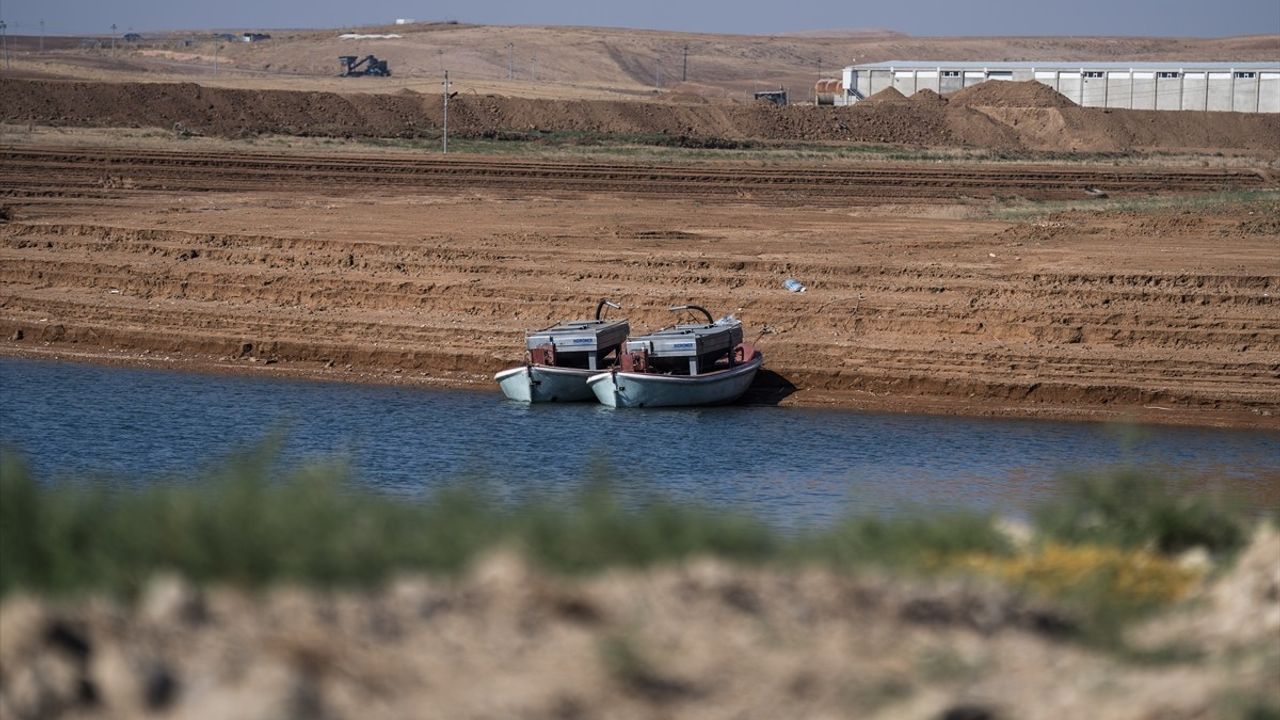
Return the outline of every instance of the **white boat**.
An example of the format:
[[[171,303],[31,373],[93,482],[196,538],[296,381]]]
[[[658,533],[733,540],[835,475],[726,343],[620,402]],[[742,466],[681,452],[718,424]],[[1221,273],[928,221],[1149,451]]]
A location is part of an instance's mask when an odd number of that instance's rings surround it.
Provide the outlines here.
[[[574,402],[594,399],[594,394],[587,385],[587,380],[600,371],[529,364],[497,373],[495,377],[506,397],[511,400],[528,403],[545,402]]]
[[[741,322],[731,317],[712,322],[711,312],[697,305],[671,307],[672,311],[696,309],[706,315],[707,324],[680,324],[646,335],[629,338],[621,352],[620,362],[611,370],[591,375],[586,384],[601,403],[611,407],[663,407],[725,404],[738,400],[748,388],[763,363],[763,354],[742,340]]]
[[[627,320],[608,321],[602,317],[605,306],[616,308],[621,306],[602,299],[597,306],[595,319],[566,321],[526,334],[526,364],[498,372],[495,377],[507,399],[526,403],[587,401],[595,397],[587,384],[588,378],[598,373],[613,362],[630,329]]]

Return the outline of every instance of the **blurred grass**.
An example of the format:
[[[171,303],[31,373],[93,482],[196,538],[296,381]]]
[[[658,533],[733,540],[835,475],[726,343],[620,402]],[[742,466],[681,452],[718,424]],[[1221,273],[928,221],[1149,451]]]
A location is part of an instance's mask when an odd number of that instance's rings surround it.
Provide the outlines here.
[[[995,577],[1007,583],[1055,600],[1079,621],[1078,629],[1089,639],[1103,645],[1116,646],[1121,639],[1120,628],[1130,620],[1185,598],[1202,577],[1203,570],[1184,566],[1174,558],[1149,551],[1089,544],[1070,545],[1048,542],[1008,558],[977,554],[954,559],[949,566]]]
[[[598,467],[568,499],[539,498],[504,504],[485,491],[483,482],[459,482],[414,501],[357,489],[347,468],[336,462],[280,472],[272,442],[189,478],[131,485],[121,480],[51,482],[35,478],[16,452],[0,452],[0,596],[20,590],[55,596],[97,591],[132,597],[158,572],[177,572],[199,583],[225,583],[253,587],[289,581],[321,586],[370,586],[401,572],[458,573],[483,552],[500,544],[520,549],[532,562],[556,572],[581,573],[616,567],[638,567],[707,554],[743,563],[824,564],[840,570],[876,566],[899,572],[980,574],[1065,602],[1089,625],[1110,632],[1121,622],[1184,597],[1204,572],[1179,565],[1177,554],[1200,547],[1217,559],[1227,559],[1248,540],[1251,518],[1244,508],[1193,490],[1182,481],[1131,468],[1068,478],[1065,493],[1036,512],[1030,538],[1014,539],[989,515],[915,512],[885,517],[852,516],[831,525],[784,534],[753,517],[656,498],[625,505],[603,479],[610,472]]]
[[[1036,514],[1036,524],[1044,535],[1060,542],[1106,545],[1130,549],[1148,549],[1165,554],[1176,554],[1198,547],[1216,555],[1231,554],[1245,543],[1250,529],[1246,509],[1228,496],[1196,491],[1182,478],[1133,467],[1121,467],[1102,473],[1076,475],[1067,477],[1067,491],[1055,502],[1042,506]]]
[[[636,567],[703,554],[747,563],[820,561],[838,566],[869,564],[924,567],[925,561],[965,553],[1007,554],[1010,544],[985,516],[951,514],[934,517],[850,518],[828,527],[784,535],[754,517],[655,497],[629,505],[621,503],[598,467],[569,498],[536,498],[505,505],[486,492],[483,481],[460,481],[417,501],[357,489],[342,464],[313,465],[279,475],[270,443],[190,478],[132,485],[120,479],[60,481],[37,480],[17,454],[6,450],[0,458],[0,595],[20,588],[54,595],[96,590],[128,595],[136,592],[158,571],[176,571],[198,582],[223,582],[248,586],[294,581],[326,586],[374,584],[397,572],[456,573],[484,550],[503,543],[520,549],[535,563],[559,572],[580,573],[618,566]]]

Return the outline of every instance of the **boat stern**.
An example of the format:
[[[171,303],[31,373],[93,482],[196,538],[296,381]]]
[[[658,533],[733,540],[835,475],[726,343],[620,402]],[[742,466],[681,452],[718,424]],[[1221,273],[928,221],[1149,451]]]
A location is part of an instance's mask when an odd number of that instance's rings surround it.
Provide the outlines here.
[[[498,382],[503,393],[508,399],[519,402],[529,403],[534,401],[533,392],[534,387],[532,375],[530,368],[526,366],[522,366],[495,373],[494,379]]]
[[[583,369],[550,367],[533,364],[504,371],[494,375],[507,398],[515,401],[534,403],[587,401],[592,399],[592,393],[585,383],[591,372]]]
[[[619,406],[621,399],[616,385],[615,372],[605,372],[590,377],[587,381],[587,385],[600,403],[606,406],[615,408]]]

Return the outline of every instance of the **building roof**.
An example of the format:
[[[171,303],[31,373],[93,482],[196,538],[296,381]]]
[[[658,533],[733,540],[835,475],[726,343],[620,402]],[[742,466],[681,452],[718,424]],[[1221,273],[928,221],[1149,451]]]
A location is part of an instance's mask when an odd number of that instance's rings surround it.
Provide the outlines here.
[[[1003,71],[1036,69],[1049,71],[1056,70],[1108,70],[1123,71],[1136,70],[1159,71],[1200,70],[1221,71],[1239,70],[1246,71],[1280,70],[1280,60],[1257,62],[1207,62],[1185,61],[1160,62],[1138,61],[1100,62],[1047,60],[1043,61],[997,61],[895,60],[884,62],[852,65],[845,69],[862,70],[906,70],[919,69],[988,70]]]

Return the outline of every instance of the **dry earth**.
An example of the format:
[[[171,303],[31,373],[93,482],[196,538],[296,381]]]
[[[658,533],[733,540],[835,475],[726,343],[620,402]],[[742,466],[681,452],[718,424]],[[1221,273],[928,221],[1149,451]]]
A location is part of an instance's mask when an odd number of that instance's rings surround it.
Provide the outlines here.
[[[536,100],[462,95],[451,102],[449,124],[453,136],[477,138],[540,138],[549,134],[638,136],[674,143],[715,146],[727,140],[856,142],[936,147],[981,148],[1004,151],[1103,152],[1161,151],[1244,154],[1273,159],[1280,153],[1280,114],[1258,113],[1135,111],[1080,107],[1041,83],[993,81],[958,92],[948,100],[928,91],[906,99],[893,89],[852,107],[745,105],[694,105],[588,100]],[[221,89],[192,84],[131,83],[125,84],[0,79],[0,122],[21,125],[85,127],[146,127],[236,138],[276,133],[300,136],[399,138],[439,137],[444,119],[440,98],[409,92],[393,95]]]
[[[754,399],[900,410],[1280,427],[1280,254],[1274,179],[1249,169],[1003,164],[839,164],[826,167],[720,163],[684,165],[439,156],[155,151],[16,146],[0,151],[0,193],[12,219],[0,229],[0,349],[4,352],[363,380],[491,386],[490,373],[519,361],[521,331],[587,312],[601,296],[621,301],[637,329],[670,322],[666,305],[691,301],[740,315],[761,344],[772,372]],[[1083,200],[1086,185],[1106,188],[1119,203]],[[788,294],[780,283],[792,275],[810,286],[805,294]],[[1222,190],[1264,190],[1261,196],[1205,195]],[[1030,200],[1058,200],[1055,212],[1037,210]]]
[[[424,24],[314,31],[271,30],[272,40],[258,44],[224,43],[219,52],[219,75],[213,77],[214,44],[208,31],[149,35],[144,43],[115,48],[81,49],[77,38],[50,39],[40,54],[38,37],[11,37],[14,73],[32,77],[58,77],[88,80],[192,81],[228,87],[393,92],[407,88],[438,94],[443,69],[448,69],[460,93],[490,93],[529,98],[649,98],[660,92],[681,101],[712,102],[748,99],[752,90],[787,86],[797,99],[807,99],[816,79],[836,75],[845,64],[899,59],[1004,60],[1275,60],[1280,42],[1278,34],[1209,39],[1140,37],[913,37],[891,31],[818,31],[801,34],[762,36],[683,33],[609,28]],[[338,79],[337,56],[372,54],[390,60],[394,77]],[[350,30],[361,33],[396,33],[399,39],[341,40],[337,35]],[[688,48],[688,82],[680,82],[684,48]],[[509,57],[514,77],[508,80]]]
[[[1204,585],[1185,606],[1129,631],[1129,642],[1149,660],[1093,649],[1070,638],[1071,616],[1031,597],[975,580],[908,581],[811,569],[743,568],[708,560],[644,571],[613,571],[592,578],[568,579],[532,570],[513,555],[497,554],[458,580],[406,578],[369,592],[323,592],[281,587],[256,595],[228,589],[196,590],[174,579],[158,579],[133,607],[96,599],[69,604],[10,597],[0,608],[0,715],[17,720],[57,717],[280,718],[755,718],[984,719],[1209,720],[1257,717],[1280,703],[1280,536],[1264,528],[1232,570]]]

